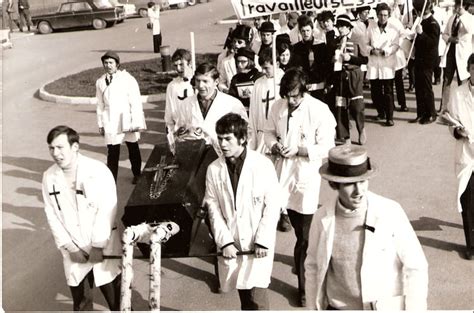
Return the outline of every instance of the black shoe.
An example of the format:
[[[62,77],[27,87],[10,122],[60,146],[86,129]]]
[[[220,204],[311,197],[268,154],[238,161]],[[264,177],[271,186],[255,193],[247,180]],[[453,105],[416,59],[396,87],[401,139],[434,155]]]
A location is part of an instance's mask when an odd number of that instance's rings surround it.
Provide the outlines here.
[[[385,124],[385,126],[392,127],[390,126],[394,126],[394,121],[392,120],[387,120]]]
[[[401,112],[408,112],[409,110],[407,106],[405,105],[406,106],[401,106],[399,110]]]
[[[135,185],[137,184],[139,177],[140,176],[134,176],[132,180],[132,184]]]
[[[286,232],[290,231],[292,227],[289,218],[290,217],[286,214],[281,214],[278,222],[277,229],[282,232]]]
[[[420,124],[427,125],[425,124],[430,124],[436,121],[437,119],[437,117],[435,116],[428,116],[430,117],[425,117],[421,119],[420,120]]]
[[[474,256],[474,252],[469,250],[466,250],[465,253],[465,258],[468,260],[473,260]]]
[[[417,116],[415,119],[409,121],[409,123],[419,123],[422,118]]]
[[[375,116],[375,119],[376,121],[380,121],[385,120],[385,115],[379,114],[379,116],[378,114],[376,118]]]
[[[306,297],[305,295],[301,295],[299,301],[300,308],[301,307],[306,307]]]

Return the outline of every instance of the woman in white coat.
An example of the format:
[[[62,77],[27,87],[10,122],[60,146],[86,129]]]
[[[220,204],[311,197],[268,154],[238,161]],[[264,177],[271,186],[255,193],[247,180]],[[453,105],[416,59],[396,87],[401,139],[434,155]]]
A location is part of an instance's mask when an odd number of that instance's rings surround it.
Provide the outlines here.
[[[208,207],[210,224],[217,247],[223,252],[223,257],[218,258],[218,266],[220,285],[223,291],[227,292],[234,289],[238,289],[242,310],[268,309],[269,305],[266,290],[269,286],[272,271],[277,222],[280,213],[279,186],[274,167],[270,160],[261,154],[246,148],[247,132],[247,123],[240,115],[230,112],[217,121],[216,130],[223,156],[209,165],[206,178],[206,192],[204,201]],[[237,251],[254,253],[245,255],[237,255]]]
[[[265,144],[277,158],[275,165],[282,190],[282,206],[286,207],[297,239],[294,250],[294,258],[296,271],[298,278],[299,299],[301,306],[305,306],[304,275],[304,263],[308,243],[309,229],[313,215],[317,209],[319,200],[320,178],[318,171],[323,159],[334,145],[336,121],[326,104],[310,96],[306,91],[306,81],[304,72],[299,69],[291,69],[286,72],[281,80],[280,93],[281,99],[274,103],[265,126],[264,135]]]
[[[160,53],[160,49],[162,42],[162,38],[160,22],[160,6],[157,4],[153,2],[148,2],[148,13],[149,23],[151,24],[151,28],[153,36],[153,43],[154,53]]]
[[[457,193],[458,204],[457,206],[462,215],[463,224],[466,241],[466,259],[472,259],[474,255],[474,53],[468,58],[468,70],[470,74],[469,80],[453,90],[449,103],[448,110],[450,115],[454,121],[455,126],[450,127],[453,134],[456,139],[455,162],[455,167],[458,184]]]
[[[79,136],[75,131],[66,126],[58,126],[51,130],[47,138],[50,153],[56,164],[52,165],[43,175],[42,188],[46,216],[56,244],[62,255],[66,280],[73,296],[73,302],[74,310],[92,310],[92,291],[84,285],[93,283],[100,288],[106,299],[111,310],[119,310],[120,302],[120,259],[102,259],[103,255],[119,255],[121,251],[120,239],[115,222],[117,207],[116,187],[112,174],[103,163],[79,154]]]

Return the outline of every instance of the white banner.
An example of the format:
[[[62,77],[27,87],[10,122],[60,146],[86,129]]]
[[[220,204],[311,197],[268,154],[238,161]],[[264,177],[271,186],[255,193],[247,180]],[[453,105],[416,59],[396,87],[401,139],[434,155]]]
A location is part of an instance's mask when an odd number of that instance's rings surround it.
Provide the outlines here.
[[[348,9],[367,5],[374,6],[378,3],[386,1],[384,0],[231,0],[235,12],[238,18],[242,19],[284,12],[303,11],[317,11],[329,9],[330,10],[334,10],[344,8]]]

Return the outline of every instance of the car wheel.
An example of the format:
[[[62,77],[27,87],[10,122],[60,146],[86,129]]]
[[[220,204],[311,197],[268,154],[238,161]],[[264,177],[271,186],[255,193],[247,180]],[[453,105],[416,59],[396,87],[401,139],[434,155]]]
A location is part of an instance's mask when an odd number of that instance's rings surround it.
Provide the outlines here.
[[[177,8],[180,9],[182,9],[186,7],[187,5],[187,3],[185,2],[181,2],[177,4]]]
[[[197,1],[198,0],[188,0],[188,5],[191,6],[195,5]]]
[[[100,19],[97,19],[97,18],[93,20],[92,25],[93,23],[93,28],[97,30],[100,29],[104,29],[106,26],[106,22],[104,20]]]
[[[41,21],[38,25],[37,28],[39,32],[39,33],[44,34],[48,34],[52,32],[53,31],[51,26],[50,26],[49,22],[45,21]]]
[[[140,9],[138,13],[139,13],[140,16],[144,18],[148,17],[148,13],[146,9]]]

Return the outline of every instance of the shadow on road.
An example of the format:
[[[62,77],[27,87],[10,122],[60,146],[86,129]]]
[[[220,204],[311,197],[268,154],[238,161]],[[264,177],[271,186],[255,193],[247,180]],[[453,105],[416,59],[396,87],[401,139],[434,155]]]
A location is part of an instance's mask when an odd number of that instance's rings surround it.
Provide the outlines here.
[[[462,257],[465,247],[465,246],[458,244],[435,239],[422,236],[418,236],[418,238],[420,242],[423,246],[427,246],[440,250],[448,251],[448,252],[452,251],[456,251]]]
[[[440,220],[435,218],[427,217],[421,217],[417,220],[411,221],[411,223],[415,231],[437,231],[442,230],[441,226],[445,226],[459,229],[463,229],[462,225],[455,223]]]

